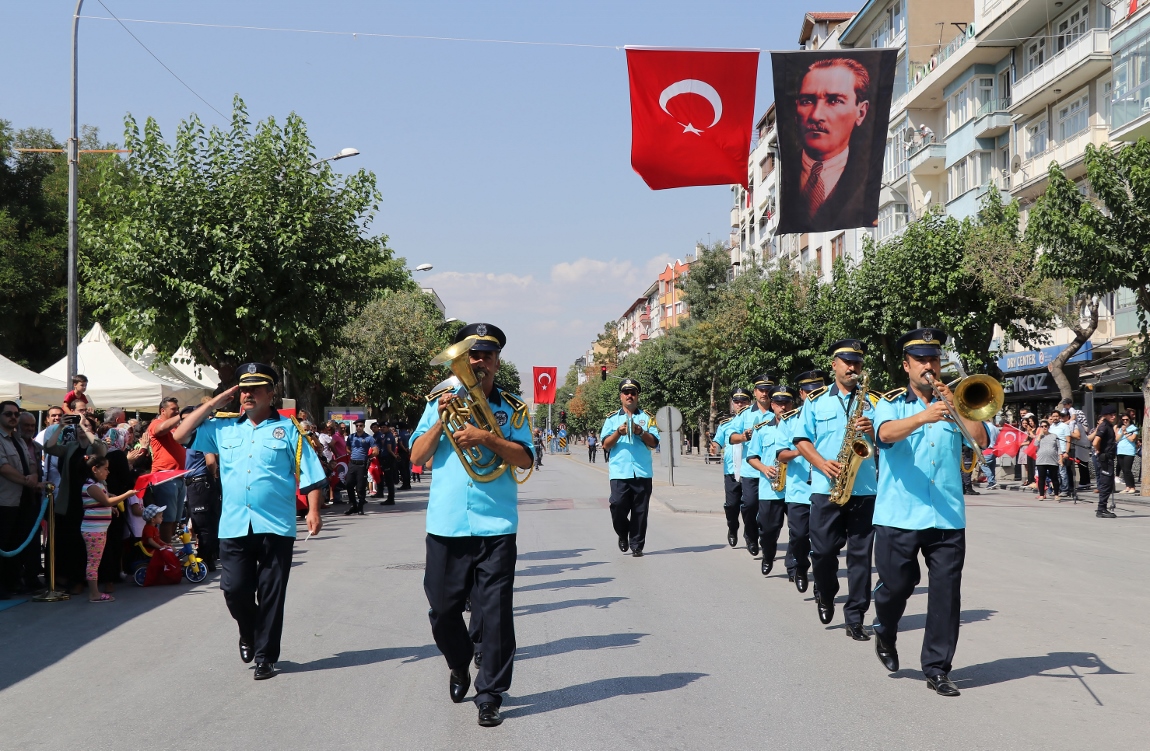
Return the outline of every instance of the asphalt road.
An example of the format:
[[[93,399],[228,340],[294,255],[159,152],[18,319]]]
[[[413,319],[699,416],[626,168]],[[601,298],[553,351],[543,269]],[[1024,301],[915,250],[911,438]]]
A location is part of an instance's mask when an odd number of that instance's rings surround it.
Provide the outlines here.
[[[903,671],[887,675],[868,644],[845,639],[841,622],[822,627],[809,594],[799,595],[780,572],[764,580],[747,551],[728,549],[721,514],[675,512],[653,503],[646,558],[620,555],[608,520],[606,473],[580,454],[551,458],[523,489],[516,600],[518,656],[501,728],[478,728],[473,704],[453,705],[447,697],[447,668],[431,641],[422,586],[424,488],[402,493],[397,508],[360,517],[328,516],[323,534],[296,546],[279,676],[257,684],[237,656],[235,631],[213,577],[199,587],[125,588],[115,603],[23,604],[0,612],[0,749],[506,749],[671,749],[734,748],[1061,749],[1143,746],[1150,689],[1150,654],[1143,636],[1150,611],[1150,515],[1144,507],[1122,510],[1119,520],[1097,520],[1087,506],[1040,504],[1021,494],[1002,492],[972,498],[963,598],[963,627],[953,676],[964,695],[948,700],[929,692],[917,667],[926,598],[923,586],[910,601],[900,640]],[[695,488],[657,486],[656,497],[691,497],[696,511],[719,510],[719,470],[699,466],[681,476]]]

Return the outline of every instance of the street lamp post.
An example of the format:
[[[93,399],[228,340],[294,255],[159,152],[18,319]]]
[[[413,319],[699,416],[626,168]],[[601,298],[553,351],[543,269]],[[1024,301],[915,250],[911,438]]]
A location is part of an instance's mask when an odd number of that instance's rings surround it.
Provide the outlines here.
[[[67,381],[70,385],[77,371],[78,327],[78,238],[77,230],[78,198],[78,164],[79,150],[78,127],[78,27],[83,0],[77,0],[73,20],[72,34],[71,117],[70,136],[67,143],[68,179],[68,235],[67,280]]]
[[[331,161],[338,161],[338,160],[359,155],[360,153],[358,150],[352,147],[348,147],[341,150],[338,154],[318,160],[311,165],[312,168],[318,167],[321,164]]]

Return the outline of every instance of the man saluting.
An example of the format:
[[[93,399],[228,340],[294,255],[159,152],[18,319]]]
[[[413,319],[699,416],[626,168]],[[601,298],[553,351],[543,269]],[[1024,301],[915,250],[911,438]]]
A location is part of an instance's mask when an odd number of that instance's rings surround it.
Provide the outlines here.
[[[230,613],[239,626],[239,649],[242,662],[256,661],[255,680],[271,678],[279,656],[287,585],[296,534],[296,486],[308,499],[307,525],[310,534],[317,534],[323,525],[320,518],[321,488],[326,488],[327,479],[320,460],[291,420],[281,417],[273,405],[278,373],[265,363],[250,363],[238,366],[238,384],[197,408],[172,431],[176,441],[182,444],[195,432],[192,450],[219,455],[222,508],[218,534],[222,567],[221,587]],[[242,415],[208,419],[212,413],[230,402],[238,391]]]

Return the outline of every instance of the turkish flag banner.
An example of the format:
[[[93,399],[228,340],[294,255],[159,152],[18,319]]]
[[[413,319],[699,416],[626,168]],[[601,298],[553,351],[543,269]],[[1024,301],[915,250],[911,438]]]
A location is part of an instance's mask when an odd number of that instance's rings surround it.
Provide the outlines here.
[[[1017,456],[1022,442],[1026,439],[1026,433],[1009,425],[1003,425],[1000,429],[996,444],[990,449],[997,457],[1008,456]]]
[[[552,404],[555,400],[557,367],[535,366],[533,370],[534,382],[534,404]]]
[[[632,166],[650,188],[657,190],[677,187],[737,184],[747,188],[749,152],[753,122],[759,51],[704,51],[627,47],[627,56],[632,117]]]

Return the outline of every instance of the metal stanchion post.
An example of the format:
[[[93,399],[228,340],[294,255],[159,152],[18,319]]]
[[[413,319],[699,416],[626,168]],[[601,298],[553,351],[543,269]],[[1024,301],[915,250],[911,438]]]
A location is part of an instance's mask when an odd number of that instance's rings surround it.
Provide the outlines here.
[[[47,591],[32,598],[33,602],[56,602],[70,599],[69,593],[55,590],[55,536],[54,485],[48,484],[47,489],[49,502],[48,507],[48,530],[49,544],[48,548],[49,570],[49,586]]]

